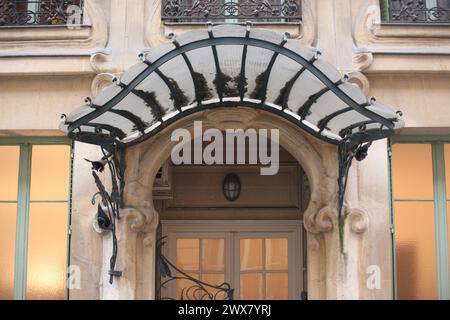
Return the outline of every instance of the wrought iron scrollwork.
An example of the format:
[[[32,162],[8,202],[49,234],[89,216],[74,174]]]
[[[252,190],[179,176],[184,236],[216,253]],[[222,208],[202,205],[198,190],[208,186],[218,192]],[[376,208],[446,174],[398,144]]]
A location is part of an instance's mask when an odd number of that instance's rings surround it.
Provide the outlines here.
[[[341,130],[340,135],[342,139],[338,146],[338,214],[341,237],[341,242],[343,241],[342,236],[344,222],[347,216],[347,214],[343,212],[345,192],[347,187],[348,176],[353,160],[362,161],[367,157],[369,148],[370,148],[373,142],[381,137],[387,137],[385,133],[383,133],[384,123],[378,128],[368,128],[368,126],[373,125],[374,121],[363,121],[365,122],[360,122]],[[397,122],[399,118],[387,119],[392,122],[392,127],[395,127],[395,122]],[[401,111],[397,111],[398,116],[402,117],[403,115]],[[352,133],[355,128],[360,130],[356,133]],[[370,101],[376,101],[376,97],[372,97]]]
[[[339,164],[338,179],[338,206],[339,218],[343,217],[342,212],[344,202],[344,198],[345,192],[347,185],[347,180],[350,169],[354,158],[358,161],[364,160],[367,156],[369,147],[371,146],[372,142],[363,143],[354,145],[349,139],[345,139],[339,144],[338,149]]]
[[[184,287],[181,291],[180,296],[176,299],[183,300],[233,300],[234,289],[231,288],[230,284],[225,282],[219,285],[213,285],[194,278],[177,267],[163,255],[162,248],[165,243],[163,238],[157,241],[156,250],[156,259],[161,277],[161,281],[157,289],[157,297],[161,300],[175,300],[174,298],[166,297],[162,297],[162,289],[167,288],[169,284],[173,283],[174,284],[178,281],[186,281],[193,284],[190,286]]]
[[[203,21],[206,19],[211,20],[238,19],[243,21],[248,20],[277,20],[288,19],[288,21],[299,21],[301,18],[301,0],[242,0],[238,1],[224,0],[162,0],[162,19],[174,22],[195,22],[196,20]]]
[[[74,24],[81,24],[83,16],[83,0],[8,0],[0,0],[0,26],[21,25],[62,25],[71,23]]]
[[[125,185],[124,175],[126,166],[125,159],[125,152],[124,147],[120,144],[116,143],[107,147],[102,147],[103,157],[98,161],[85,160],[92,164],[92,173],[97,187],[99,191],[93,196],[92,201],[93,206],[96,202],[97,197],[100,197],[100,204],[98,206],[96,219],[99,227],[103,230],[112,232],[113,250],[110,260],[110,268],[109,272],[110,278],[110,282],[112,285],[114,277],[120,277],[123,273],[115,269],[117,257],[118,249],[116,233],[116,223],[120,218],[120,209],[123,205],[123,192]],[[111,192],[109,193],[106,189],[98,174],[104,172],[105,168],[109,168],[109,173],[111,177]]]
[[[344,238],[343,234],[345,222],[348,214],[343,212],[344,206],[345,191],[346,191],[349,172],[352,165],[353,160],[362,161],[368,156],[368,150],[372,144],[372,141],[361,143],[355,143],[352,139],[351,135],[343,139],[343,141],[339,144],[338,149],[338,217],[339,235],[341,252],[343,250]]]
[[[450,23],[450,1],[446,0],[436,0],[436,6],[431,6],[424,0],[388,0],[387,4],[388,6],[389,16],[384,18],[389,22],[408,23]]]

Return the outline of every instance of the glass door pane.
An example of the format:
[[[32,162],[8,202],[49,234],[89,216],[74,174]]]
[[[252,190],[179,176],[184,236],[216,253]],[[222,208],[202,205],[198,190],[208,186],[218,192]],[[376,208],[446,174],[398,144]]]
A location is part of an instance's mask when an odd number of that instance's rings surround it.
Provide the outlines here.
[[[176,265],[179,269],[193,278],[203,282],[206,284],[199,284],[194,281],[186,279],[187,277],[181,273],[177,275],[180,279],[176,279],[176,299],[181,300],[200,300],[212,298],[217,299],[225,299],[224,293],[217,289],[209,286],[219,286],[225,282],[225,238],[176,238]]]
[[[450,272],[450,201],[447,201],[446,205],[447,213],[447,232],[448,246],[448,250],[449,268],[449,274]]]
[[[13,299],[14,280],[15,252],[16,226],[16,217],[17,205],[14,203],[0,203],[0,300],[9,300]]]
[[[245,273],[240,275],[240,300],[262,300],[266,297],[263,293],[263,273]]]
[[[19,167],[20,147],[16,146],[0,146],[0,201],[17,201],[18,181]]]
[[[393,158],[392,156],[393,166],[394,194],[395,199],[428,199],[433,200],[433,179],[432,156],[432,148],[430,144],[395,144],[393,147]]]
[[[68,250],[68,224],[69,214],[68,210],[70,167],[70,146],[64,145],[32,145],[32,150],[29,215],[28,238],[27,281],[27,288],[26,293],[27,299],[40,299],[62,300],[66,298],[67,288],[66,281]]]
[[[64,203],[31,203],[30,208],[28,247],[27,288],[27,299],[35,300],[40,299],[62,300],[66,298],[67,247],[68,206]]]
[[[224,268],[225,264],[224,260],[225,258],[225,243],[224,239],[202,239],[201,244],[202,250],[201,254],[202,266],[202,271],[211,271],[224,272]]]
[[[31,201],[67,201],[69,192],[70,162],[70,146],[64,145],[53,145],[51,146],[33,146],[32,153],[31,186],[30,197]]]
[[[263,239],[240,239],[240,271],[263,271]]]
[[[264,239],[240,239],[239,242],[240,280],[240,300],[260,300],[264,299],[263,287],[264,283],[263,278],[263,271],[264,267],[263,260],[264,252],[263,245]]]
[[[437,299],[436,276],[435,224],[434,213],[434,204],[431,202],[397,202],[395,205],[395,231],[397,274],[397,297],[401,300],[430,299]]]
[[[196,300],[200,298],[201,294],[196,289],[195,282],[194,282],[187,277],[181,273],[179,273],[176,275],[178,279],[176,281],[176,295],[175,299],[180,300]],[[188,276],[194,278],[194,279],[198,279],[198,273],[187,273]]]
[[[16,226],[17,208],[18,177],[19,171],[20,146],[0,146],[0,236],[0,300],[8,300],[13,299],[14,281],[15,253]]]
[[[200,239],[177,239],[176,261],[177,267],[184,271],[190,271],[199,272],[199,265]]]
[[[271,300],[288,300],[288,289],[287,291],[289,281],[287,271],[282,273],[270,273],[266,274],[266,299]]]
[[[266,262],[266,270],[288,270],[288,238],[273,238],[271,239],[265,239],[266,244],[265,246],[266,252],[265,256]]]
[[[288,238],[281,238],[277,237],[269,238],[246,238],[244,235],[239,241],[239,298],[242,300],[262,300],[266,299],[275,300],[285,300],[289,298],[289,275],[288,252]]]

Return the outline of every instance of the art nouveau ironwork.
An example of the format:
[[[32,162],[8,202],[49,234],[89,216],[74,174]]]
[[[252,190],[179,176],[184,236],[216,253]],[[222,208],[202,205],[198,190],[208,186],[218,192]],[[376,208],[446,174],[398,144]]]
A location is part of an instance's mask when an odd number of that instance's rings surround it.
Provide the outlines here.
[[[177,281],[183,281],[190,284],[182,289],[181,290],[176,298],[179,300],[233,300],[234,291],[228,283],[223,283],[219,285],[210,284],[195,278],[176,267],[170,260],[166,258],[162,252],[162,248],[165,243],[164,238],[157,241],[156,254],[156,258],[159,272],[162,279],[156,291],[156,295],[159,300],[174,300],[174,298],[163,296],[163,289],[167,289],[171,284],[175,286]]]
[[[0,0],[0,26],[34,25],[61,25],[70,23],[75,24],[81,24],[83,17],[83,6],[84,0],[7,0]]]
[[[125,165],[124,150],[120,144],[108,145],[108,149],[101,148],[104,156],[98,161],[85,160],[92,164],[92,173],[96,185],[99,191],[92,197],[92,205],[97,204],[97,195],[100,199],[98,206],[96,218],[99,228],[106,232],[112,232],[112,237],[113,247],[110,260],[109,281],[111,285],[115,277],[122,277],[122,272],[115,269],[118,251],[116,232],[116,224],[120,217],[120,209],[122,206],[123,197],[122,197],[125,184],[124,176],[126,163]],[[111,192],[108,192],[100,179],[99,174],[104,173],[105,167],[109,169],[109,173],[111,177]]]
[[[450,0],[434,0],[430,1],[422,0],[381,0],[382,12],[384,12],[384,21],[392,23],[450,23]]]
[[[77,140],[102,145],[117,143],[128,146],[142,142],[181,118],[196,112],[221,107],[243,107],[254,108],[274,113],[290,121],[312,135],[327,142],[338,145],[345,140],[356,145],[390,136],[396,127],[404,125],[396,112],[380,104],[374,99],[368,100],[358,87],[347,82],[345,77],[323,60],[317,50],[301,46],[296,42],[289,42],[287,34],[283,37],[270,31],[258,30],[232,25],[212,27],[207,31],[192,31],[177,38],[172,35],[172,43],[146,51],[140,55],[142,62],[130,68],[119,81],[116,77],[113,84],[93,99],[88,98],[85,105],[72,112],[61,125],[61,129]]]
[[[363,160],[372,141],[388,137],[404,125],[400,113],[378,103],[375,98],[367,98],[357,86],[347,82],[347,78],[322,59],[318,50],[289,40],[288,34],[282,35],[263,29],[252,30],[251,26],[227,25],[213,27],[210,22],[208,29],[188,32],[179,37],[171,34],[171,43],[155,48],[145,50],[138,56],[142,62],[130,68],[120,79],[112,78],[112,85],[103,90],[95,99],[87,98],[86,103],[64,118],[60,128],[75,140],[98,145],[114,154],[122,154],[126,147],[138,144],[152,137],[180,119],[197,112],[218,108],[252,108],[272,113],[289,121],[314,137],[337,146],[339,163],[338,192],[338,208],[340,222],[346,216],[342,212],[347,175],[353,159]],[[113,211],[119,208],[117,195],[123,188],[124,180],[120,178],[120,185],[113,181],[116,188],[112,197],[112,205],[108,205],[108,196],[103,196],[104,205]],[[118,162],[115,168],[124,169]]]
[[[271,21],[298,22],[301,18],[301,0],[162,0],[162,19],[166,21],[175,22],[205,22],[205,20],[216,20],[223,21],[227,19],[232,19],[243,22],[247,20],[258,21]]]

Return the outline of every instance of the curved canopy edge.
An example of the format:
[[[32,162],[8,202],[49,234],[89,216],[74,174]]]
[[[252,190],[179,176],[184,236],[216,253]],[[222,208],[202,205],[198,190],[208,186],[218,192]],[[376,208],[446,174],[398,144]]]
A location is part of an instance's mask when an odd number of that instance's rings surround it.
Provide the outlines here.
[[[141,63],[130,68],[120,80],[114,79],[112,85],[104,90],[94,99],[87,98],[86,104],[73,111],[61,124],[61,129],[77,140],[100,145],[119,143],[125,146],[134,145],[147,139],[184,116],[210,108],[229,107],[249,107],[274,113],[290,121],[317,138],[336,145],[345,140],[355,145],[387,137],[404,125],[400,113],[380,104],[373,98],[368,100],[360,90],[320,57],[320,53],[315,49],[299,45],[297,41],[288,39],[288,34],[282,36],[270,31],[260,29],[252,31],[250,26],[224,25],[204,30],[187,32],[178,38],[172,35],[172,43],[148,50],[140,54]]]

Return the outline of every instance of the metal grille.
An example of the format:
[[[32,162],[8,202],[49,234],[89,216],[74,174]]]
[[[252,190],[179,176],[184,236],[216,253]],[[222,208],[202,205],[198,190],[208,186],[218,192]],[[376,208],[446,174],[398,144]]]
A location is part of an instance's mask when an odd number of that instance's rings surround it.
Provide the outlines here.
[[[383,21],[391,23],[450,23],[450,0],[382,0],[382,10],[384,13]]]
[[[162,20],[169,22],[187,23],[204,22],[208,20],[222,22],[244,22],[249,20],[259,22],[299,22],[301,18],[301,0],[162,0]]]
[[[34,25],[55,25],[78,24],[82,24],[83,20],[83,0],[37,0],[33,1],[21,0],[0,0],[0,26]]]

